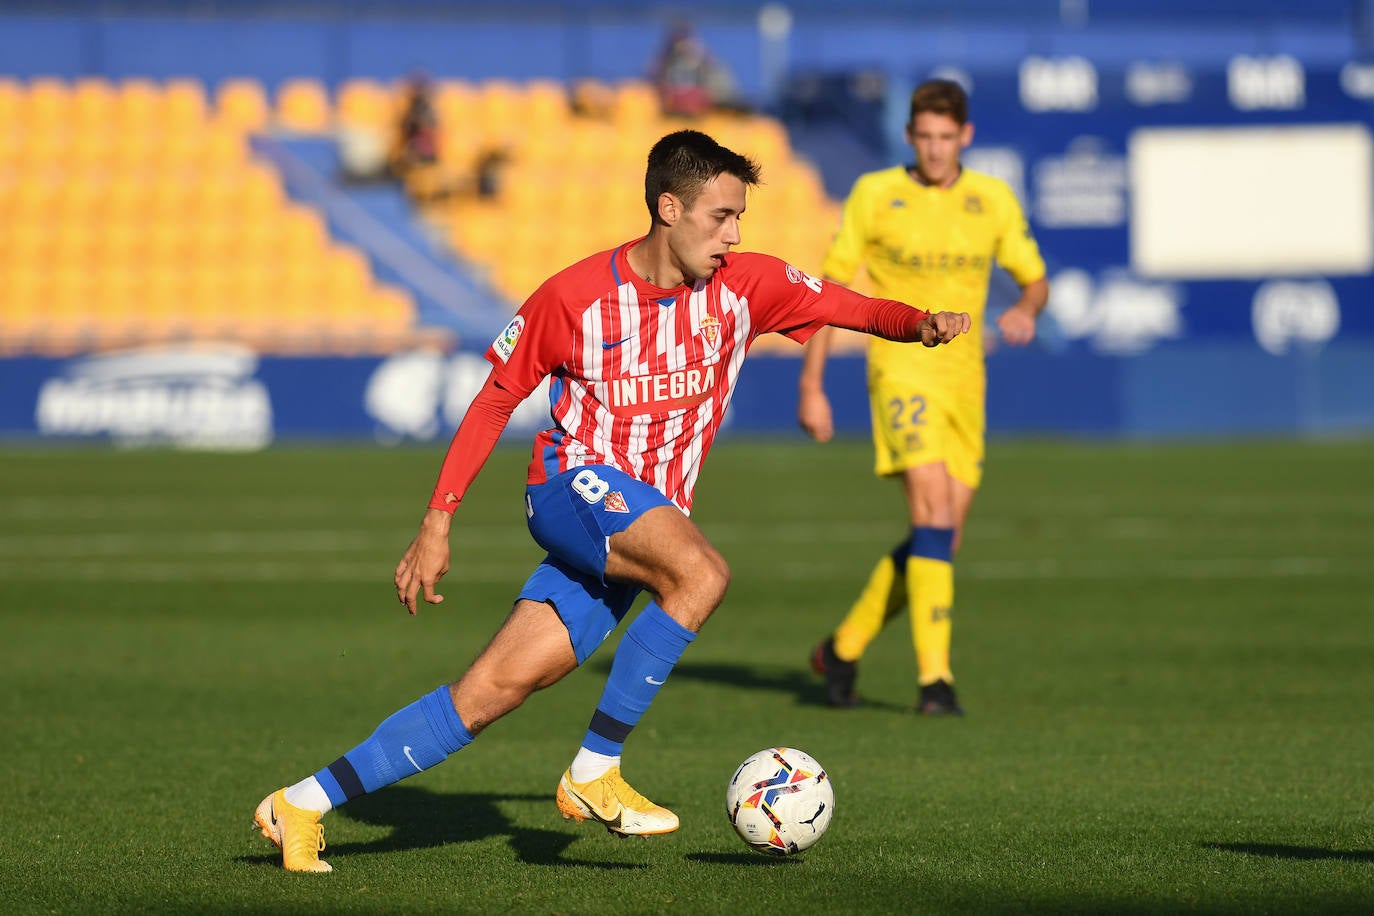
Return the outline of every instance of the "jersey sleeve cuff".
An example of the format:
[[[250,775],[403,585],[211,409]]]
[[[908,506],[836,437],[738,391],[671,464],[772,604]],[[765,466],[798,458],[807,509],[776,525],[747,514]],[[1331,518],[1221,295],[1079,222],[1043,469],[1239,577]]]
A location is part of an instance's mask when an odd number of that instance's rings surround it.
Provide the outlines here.
[[[456,511],[461,502],[461,498],[450,491],[442,493],[436,491],[429,503],[427,508],[436,509],[452,514]]]

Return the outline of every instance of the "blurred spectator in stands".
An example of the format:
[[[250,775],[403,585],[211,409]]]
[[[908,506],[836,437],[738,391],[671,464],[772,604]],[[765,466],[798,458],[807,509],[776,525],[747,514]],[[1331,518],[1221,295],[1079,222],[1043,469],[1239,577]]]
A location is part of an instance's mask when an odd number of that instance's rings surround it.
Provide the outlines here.
[[[731,71],[709,53],[690,25],[680,22],[671,28],[663,47],[655,59],[652,70],[652,78],[658,90],[663,111],[665,115],[694,117],[716,110],[740,111],[745,109],[738,96],[735,80]]]
[[[439,126],[437,112],[433,99],[431,83],[425,74],[417,73],[408,78],[404,105],[398,126],[396,140],[391,160],[391,169],[394,176],[404,181],[416,168],[436,165],[439,158]]]

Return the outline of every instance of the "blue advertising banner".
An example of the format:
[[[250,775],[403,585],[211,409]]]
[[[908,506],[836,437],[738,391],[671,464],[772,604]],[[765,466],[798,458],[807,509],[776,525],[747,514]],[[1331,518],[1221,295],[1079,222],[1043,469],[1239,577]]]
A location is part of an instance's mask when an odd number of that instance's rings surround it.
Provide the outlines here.
[[[934,72],[970,86],[975,138],[964,159],[970,167],[1005,179],[1019,196],[1047,263],[1053,293],[1041,341],[1055,352],[1142,355],[1163,342],[1246,343],[1275,357],[1326,343],[1374,341],[1374,67],[1359,64],[1313,69],[1286,55],[1236,56],[1225,69],[1201,70],[1158,60],[1105,68],[1081,57],[1028,57],[1013,71],[966,73],[953,68]],[[1015,289],[1005,280],[994,292],[993,305],[1014,299]]]
[[[289,440],[361,440],[389,444],[448,440],[489,369],[481,355],[420,350],[385,357],[265,357],[233,345],[202,345],[152,348],[63,359],[32,357],[0,360],[0,438],[246,451]],[[989,432],[991,436],[1048,433],[1102,436],[1191,436],[1337,434],[1374,431],[1374,345],[1336,345],[1275,356],[1247,344],[1163,344],[1149,359],[1088,353],[1066,356],[1042,350],[999,350],[989,361]],[[761,353],[747,361],[721,435],[796,436],[797,358]],[[841,434],[867,435],[868,415],[863,358],[851,355],[833,358],[826,376]],[[508,441],[526,441],[549,422],[547,389],[538,390],[517,409],[507,430]]]

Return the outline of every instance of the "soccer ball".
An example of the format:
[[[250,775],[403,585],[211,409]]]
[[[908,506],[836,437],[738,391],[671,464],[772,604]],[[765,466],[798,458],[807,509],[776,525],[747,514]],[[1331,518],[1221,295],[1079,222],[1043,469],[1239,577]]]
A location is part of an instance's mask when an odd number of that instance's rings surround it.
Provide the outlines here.
[[[730,823],[742,840],[755,850],[773,855],[790,855],[807,849],[816,843],[828,828],[834,809],[834,791],[828,774],[814,758],[795,748],[777,747],[762,750],[750,756],[738,768],[727,786],[726,809]]]

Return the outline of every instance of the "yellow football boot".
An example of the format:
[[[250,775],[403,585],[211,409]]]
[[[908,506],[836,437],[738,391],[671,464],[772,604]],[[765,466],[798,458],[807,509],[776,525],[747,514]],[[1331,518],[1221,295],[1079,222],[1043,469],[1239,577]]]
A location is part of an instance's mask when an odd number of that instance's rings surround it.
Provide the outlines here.
[[[624,836],[645,836],[668,833],[679,828],[679,819],[674,813],[653,803],[634,790],[623,778],[618,767],[613,767],[600,777],[585,783],[574,783],[568,770],[562,775],[556,794],[556,802],[565,819],[573,818],[579,821],[593,819],[603,824],[610,832]]]
[[[286,870],[301,872],[327,873],[332,871],[332,867],[318,857],[325,847],[321,812],[295,807],[285,800],[284,789],[267,796],[257,808],[254,819],[263,836],[273,842],[283,852],[283,865]]]

